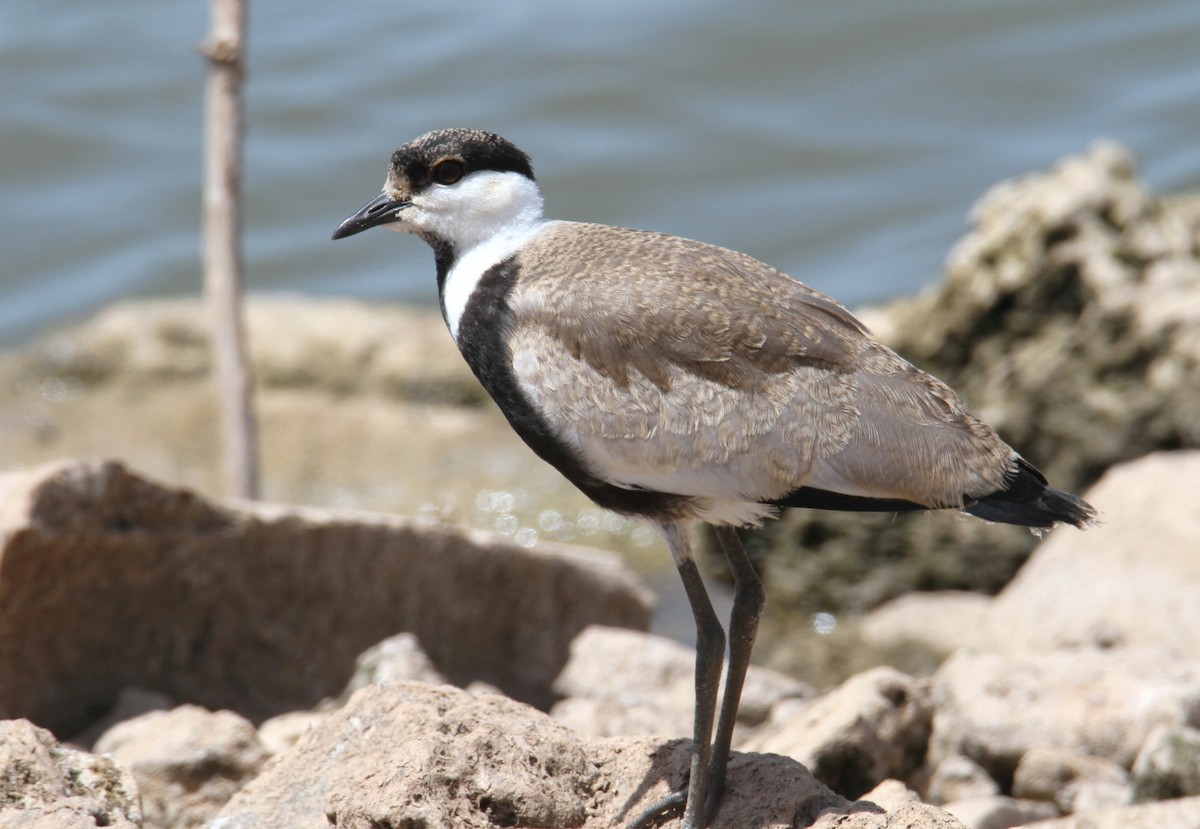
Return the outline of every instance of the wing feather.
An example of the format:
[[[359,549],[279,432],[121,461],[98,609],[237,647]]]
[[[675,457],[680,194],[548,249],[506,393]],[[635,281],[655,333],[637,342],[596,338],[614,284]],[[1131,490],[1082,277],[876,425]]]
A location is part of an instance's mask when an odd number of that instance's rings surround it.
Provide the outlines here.
[[[839,304],[786,275],[741,253],[665,235],[596,225],[564,223],[544,233],[520,255],[524,273],[530,276],[521,286],[522,302],[516,309],[521,320],[540,323],[561,340],[571,353],[624,386],[633,370],[661,386],[669,381],[667,366],[676,365],[695,375],[737,388],[752,387],[799,364],[815,364],[834,370],[849,370],[866,341],[866,328]]]
[[[1002,486],[1016,456],[949,388],[870,339],[864,326],[838,303],[744,254],[663,235],[602,226],[561,223],[543,233],[517,256],[522,276],[510,295],[513,361],[524,390],[601,478],[615,484],[700,497],[779,501],[805,485],[850,496],[898,500],[934,507],[957,506]]]

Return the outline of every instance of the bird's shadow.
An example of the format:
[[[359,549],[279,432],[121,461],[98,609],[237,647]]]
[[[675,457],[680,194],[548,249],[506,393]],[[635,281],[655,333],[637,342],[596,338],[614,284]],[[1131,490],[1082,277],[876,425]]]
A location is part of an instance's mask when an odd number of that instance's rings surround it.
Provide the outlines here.
[[[782,755],[732,752],[729,764],[725,795],[710,825],[710,829],[745,829],[782,825],[800,829],[810,826],[824,813],[847,815],[861,812],[883,814],[884,810],[876,804],[865,800],[851,801],[837,794],[815,779],[801,763]],[[649,757],[649,767],[636,789],[629,793],[614,825],[626,826],[646,809],[672,793],[681,791],[687,785],[691,754],[692,740],[676,739],[659,744]],[[644,824],[644,829],[669,826],[679,816],[676,810]]]

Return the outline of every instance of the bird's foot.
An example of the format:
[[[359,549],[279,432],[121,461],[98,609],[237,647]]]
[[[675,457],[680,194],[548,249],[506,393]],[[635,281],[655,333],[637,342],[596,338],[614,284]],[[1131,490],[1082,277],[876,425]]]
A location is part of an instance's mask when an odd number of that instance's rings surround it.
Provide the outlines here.
[[[673,793],[652,804],[640,813],[627,825],[626,829],[647,829],[659,825],[664,821],[672,819],[682,814],[687,802],[687,789]]]

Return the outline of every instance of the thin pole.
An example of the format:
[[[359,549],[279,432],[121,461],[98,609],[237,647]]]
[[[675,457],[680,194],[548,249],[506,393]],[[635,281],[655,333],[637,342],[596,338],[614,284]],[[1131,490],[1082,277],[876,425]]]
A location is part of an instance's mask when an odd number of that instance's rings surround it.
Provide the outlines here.
[[[246,13],[244,0],[212,0],[209,38],[199,50],[209,63],[206,89],[204,215],[204,264],[206,297],[211,320],[215,375],[220,411],[224,472],[229,493],[240,498],[257,498],[259,493],[257,430],[252,398],[253,378],[246,361],[240,300],[242,277],[241,226],[241,168],[243,128],[243,49]]]

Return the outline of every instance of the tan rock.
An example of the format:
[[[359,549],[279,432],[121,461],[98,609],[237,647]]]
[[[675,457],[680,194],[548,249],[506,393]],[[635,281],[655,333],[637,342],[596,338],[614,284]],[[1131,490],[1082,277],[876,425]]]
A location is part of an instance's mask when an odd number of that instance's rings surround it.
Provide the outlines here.
[[[929,736],[931,709],[927,685],[888,667],[879,667],[853,677],[837,688],[805,705],[785,720],[773,718],[770,725],[744,743],[743,750],[784,754],[800,762],[824,783],[845,796],[858,797],[889,777],[904,779],[922,764]]]
[[[812,824],[812,829],[965,829],[964,824],[951,814],[936,807],[916,802],[902,803],[893,810],[885,812],[867,799],[852,804],[846,811],[832,809],[825,812]],[[808,825],[803,823],[791,824],[797,828]]]
[[[1200,659],[1200,637],[1180,634],[1200,628],[1200,556],[1196,556],[1196,539],[1200,537],[1200,509],[1195,508],[1200,487],[1200,450],[1156,454],[1113,468],[1087,494],[1088,500],[1100,510],[1104,524],[1085,533],[1055,532],[1038,549],[1011,584],[994,600],[985,617],[993,648],[1012,653],[1043,652],[1062,647],[1091,646],[1153,646],[1166,648],[1190,659]]]
[[[104,733],[96,743],[96,752],[110,756],[131,769],[141,792],[144,826],[148,829],[188,829],[201,826],[219,810],[239,788],[258,773],[268,756],[252,724],[230,711],[211,712],[197,706],[185,705],[169,711],[155,711],[120,723]]]
[[[892,812],[904,805],[910,803],[920,803],[919,795],[899,780],[889,778],[880,783],[862,797],[861,800],[872,802],[887,812]]]
[[[1021,759],[1014,774],[1012,790],[1013,797],[1054,803],[1062,814],[1123,806],[1131,802],[1133,790],[1129,775],[1124,768],[1109,760],[1080,754],[1048,746],[1034,746]]]
[[[367,391],[417,399],[480,403],[484,396],[436,314],[414,308],[342,299],[323,299],[275,295],[249,298],[246,305],[249,358],[258,382],[267,387],[322,389],[339,394]],[[203,304],[194,298],[161,298],[123,302],[110,306],[83,325],[59,333],[29,350],[22,359],[24,373],[89,386],[117,381],[132,388],[191,381],[209,374],[212,359],[208,323]]]
[[[1044,802],[1020,800],[1002,795],[993,795],[970,798],[947,803],[943,808],[958,819],[969,829],[1007,829],[1058,815],[1058,811],[1053,804]]]
[[[611,530],[594,506],[524,445],[474,379],[434,309],[338,300],[269,296],[248,299],[248,335],[255,374],[263,498],[275,502],[441,517],[485,529],[500,529],[526,545],[537,539],[565,542],[581,537],[594,545],[641,552],[644,541],[628,521]],[[206,310],[200,298],[121,302],[75,327],[0,356],[0,451],[5,470],[32,467],[67,457],[115,457],[146,474],[215,498],[227,491],[220,466],[219,412],[211,379]],[[489,498],[511,505],[503,511],[489,508]]]
[[[439,672],[421,646],[420,641],[412,633],[404,632],[390,637],[372,646],[357,657],[353,674],[334,704],[344,704],[354,692],[374,682],[417,681],[433,684],[447,684],[448,680]]]
[[[570,697],[555,703],[548,712],[555,721],[581,734],[600,737],[623,736],[653,736],[665,738],[679,738],[691,733],[693,725],[691,706],[683,692],[670,695],[645,695],[635,700],[610,697]]]
[[[933,678],[934,717],[929,760],[934,767],[948,756],[967,756],[998,780],[1010,779],[1022,757],[1035,746],[1048,745],[1073,753],[1103,758],[1127,768],[1154,725],[1185,725],[1200,705],[1200,662],[1181,660],[1159,650],[1065,651],[1021,657],[965,652],[954,654]]]
[[[295,745],[304,735],[329,715],[327,711],[295,711],[281,714],[266,720],[258,727],[258,739],[269,755],[273,756]]]
[[[24,716],[69,734],[82,728],[95,711],[109,707],[121,689],[135,685],[213,709],[229,708],[255,720],[313,704],[340,691],[351,674],[356,653],[404,629],[416,635],[440,669],[454,682],[487,681],[518,697],[546,702],[575,634],[591,623],[646,627],[652,602],[645,588],[611,555],[548,544],[530,548],[440,523],[364,514],[255,505],[217,506],[185,490],[161,486],[110,462],[59,463],[0,479],[0,717]]]
[[[369,685],[276,760],[223,809],[215,824],[225,829],[316,829],[332,824],[349,827],[391,825],[481,827],[500,825],[605,828],[623,825],[641,810],[683,783],[689,760],[688,741],[663,742],[642,738],[585,738],[532,709],[499,696],[475,697],[457,689],[413,683]],[[729,769],[729,790],[712,829],[753,826],[808,826],[826,808],[849,810],[852,806],[816,782],[799,765],[785,758],[735,754]]]
[[[982,594],[959,591],[940,591],[931,593],[915,592],[899,597],[869,612],[860,623],[860,634],[866,643],[882,649],[893,649],[912,644],[917,644],[939,656],[944,657],[963,647],[977,647],[988,641],[983,632],[984,619],[992,599]]]
[[[93,722],[83,731],[73,736],[70,741],[73,745],[90,751],[98,738],[106,731],[121,722],[154,711],[164,711],[175,707],[175,703],[168,695],[138,688],[126,688],[120,692],[112,708],[100,719]]]
[[[941,804],[963,800],[972,800],[999,795],[1000,787],[981,766],[968,758],[958,755],[953,755],[940,760],[930,776],[928,786],[928,796],[931,802]]]
[[[691,734],[694,705],[695,650],[666,638],[625,629],[592,626],[581,632],[571,644],[570,658],[554,684],[554,690],[565,697],[551,708],[551,716],[579,732],[595,736],[648,735],[679,737]],[[739,709],[737,736],[765,721],[773,706],[784,699],[810,698],[814,691],[802,682],[758,666],[750,666]]]
[[[1194,829],[1200,825],[1200,796],[1099,811],[1091,811],[1053,820],[1039,821],[1026,824],[1023,829]]]
[[[137,785],[132,774],[120,763],[60,745],[50,732],[24,720],[0,720],[0,825],[6,829],[93,829],[100,827],[135,829],[143,825]]]

